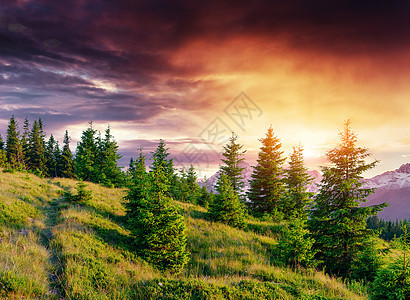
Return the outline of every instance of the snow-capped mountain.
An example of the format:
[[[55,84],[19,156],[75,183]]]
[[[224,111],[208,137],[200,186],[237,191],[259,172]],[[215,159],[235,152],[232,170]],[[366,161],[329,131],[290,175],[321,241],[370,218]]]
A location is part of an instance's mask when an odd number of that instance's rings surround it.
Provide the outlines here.
[[[366,187],[376,188],[376,192],[368,197],[368,202],[364,205],[369,206],[386,202],[390,205],[377,215],[380,217],[387,220],[406,219],[410,219],[410,163],[401,165],[397,170],[389,171],[367,180]]]
[[[410,188],[410,163],[406,163],[408,164],[404,164],[397,169],[393,171],[389,171],[382,174],[376,176],[370,179],[366,180],[366,187],[375,188],[379,190],[398,190],[408,188]]]

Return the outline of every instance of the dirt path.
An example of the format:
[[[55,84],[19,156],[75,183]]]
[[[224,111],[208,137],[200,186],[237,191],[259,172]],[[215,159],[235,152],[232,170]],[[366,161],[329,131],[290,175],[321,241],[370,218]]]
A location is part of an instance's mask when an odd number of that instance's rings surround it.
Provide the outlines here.
[[[51,268],[49,277],[50,287],[48,294],[50,298],[60,299],[64,299],[64,289],[62,285],[62,265],[59,254],[53,247],[52,242],[54,237],[53,234],[53,229],[58,223],[58,218],[60,211],[60,205],[64,200],[64,196],[50,201],[48,205],[44,207],[44,213],[46,217],[45,222],[46,228],[43,229],[41,233],[41,238],[40,240],[42,245],[45,246],[50,255],[49,261],[52,267]]]

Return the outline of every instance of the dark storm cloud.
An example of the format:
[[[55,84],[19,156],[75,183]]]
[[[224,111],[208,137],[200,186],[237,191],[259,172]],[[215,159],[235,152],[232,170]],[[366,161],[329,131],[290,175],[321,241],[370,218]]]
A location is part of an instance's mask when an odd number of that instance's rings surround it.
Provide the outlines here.
[[[0,104],[11,103],[16,105],[15,114],[37,114],[36,106],[46,107],[41,113],[47,114],[50,108],[57,110],[50,120],[77,121],[89,119],[90,115],[96,120],[148,120],[160,113],[162,107],[175,106],[175,98],[172,94],[166,97],[149,94],[161,90],[161,82],[172,91],[182,91],[200,86],[202,82],[191,78],[193,74],[201,74],[200,66],[187,63],[175,66],[171,59],[173,54],[194,40],[209,41],[217,44],[236,37],[259,37],[268,41],[277,40],[294,49],[339,55],[390,53],[409,46],[410,20],[410,3],[406,1],[285,1],[135,1],[131,0],[109,1],[80,1],[29,0],[25,1],[0,1]],[[106,80],[114,83],[118,89],[110,90],[92,80]],[[192,108],[196,104],[192,100],[187,107]],[[24,104],[24,108],[18,108],[18,104]],[[141,89],[136,95],[135,89]]]

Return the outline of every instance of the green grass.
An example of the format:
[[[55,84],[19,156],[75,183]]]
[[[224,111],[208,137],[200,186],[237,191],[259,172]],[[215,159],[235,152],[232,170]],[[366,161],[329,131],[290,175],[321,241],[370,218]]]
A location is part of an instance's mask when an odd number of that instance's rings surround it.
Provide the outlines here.
[[[125,226],[124,189],[109,189],[88,182],[88,188],[92,193],[92,199],[82,203],[73,203],[64,197],[65,191],[74,194],[77,181],[66,179],[42,179],[28,173],[0,173],[0,297],[11,299],[57,299],[61,297],[68,299],[367,299],[366,288],[358,283],[346,284],[319,271],[300,269],[293,270],[282,266],[276,261],[275,248],[278,238],[282,233],[282,225],[271,222],[247,219],[247,229],[243,230],[208,221],[206,209],[194,205],[177,202],[181,213],[185,218],[187,226],[188,248],[190,252],[190,260],[179,277],[162,274],[135,255],[135,246],[129,230]]]

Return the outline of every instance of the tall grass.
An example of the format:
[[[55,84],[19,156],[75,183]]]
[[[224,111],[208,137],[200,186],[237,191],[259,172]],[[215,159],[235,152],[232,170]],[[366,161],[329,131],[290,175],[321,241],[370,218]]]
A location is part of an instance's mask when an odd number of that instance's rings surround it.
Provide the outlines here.
[[[68,179],[41,179],[29,173],[0,173],[0,296],[5,298],[46,299],[63,297],[67,299],[366,299],[366,289],[360,284],[346,284],[319,271],[300,269],[290,269],[278,263],[275,253],[276,240],[282,233],[282,225],[267,221],[248,219],[246,229],[242,230],[209,221],[206,209],[190,204],[177,202],[187,224],[188,249],[191,253],[189,262],[179,277],[162,274],[135,255],[135,246],[129,230],[126,226],[124,201],[125,189],[106,188],[87,182],[93,198],[83,203],[73,203],[63,196],[65,192],[75,193],[77,181]]]

